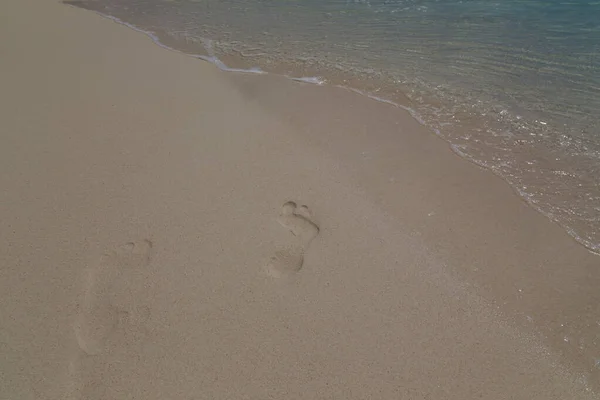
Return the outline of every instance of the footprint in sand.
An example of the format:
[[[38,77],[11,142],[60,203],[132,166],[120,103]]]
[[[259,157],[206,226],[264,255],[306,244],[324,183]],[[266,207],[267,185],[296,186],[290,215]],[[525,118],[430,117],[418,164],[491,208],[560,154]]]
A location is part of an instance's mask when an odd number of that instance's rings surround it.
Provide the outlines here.
[[[148,239],[137,242],[127,243],[114,251],[106,254],[94,265],[86,271],[83,292],[83,297],[78,315],[74,325],[75,336],[80,349],[88,355],[96,355],[102,352],[108,338],[120,322],[126,322],[137,324],[144,322],[149,317],[149,308],[143,307],[123,308],[119,299],[120,288],[127,285],[125,276],[134,269],[145,268],[149,263],[152,244]]]
[[[290,201],[283,205],[280,215],[277,220],[281,225],[289,230],[295,236],[295,243],[289,248],[277,251],[267,264],[266,271],[270,276],[279,277],[290,275],[297,272],[302,268],[304,260],[304,255],[313,239],[319,234],[319,227],[312,221],[312,217],[308,207],[304,205],[299,208],[294,202]]]

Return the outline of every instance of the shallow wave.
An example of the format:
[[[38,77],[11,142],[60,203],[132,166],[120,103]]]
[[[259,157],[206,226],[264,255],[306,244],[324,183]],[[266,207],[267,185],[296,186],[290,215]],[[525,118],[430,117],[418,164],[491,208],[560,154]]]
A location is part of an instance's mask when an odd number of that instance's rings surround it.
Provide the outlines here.
[[[600,5],[546,4],[540,1],[492,3],[481,0],[466,3],[423,0],[321,1],[291,1],[283,5],[261,0],[223,2],[209,0],[199,3],[185,0],[175,3],[161,1],[127,2],[101,0],[78,3],[148,35],[157,45],[182,51],[214,64],[224,71],[248,73],[278,72],[293,80],[316,84],[328,83],[345,87],[377,100],[401,108],[449,142],[455,152],[468,160],[491,170],[509,182],[530,205],[565,228],[576,240],[592,251],[600,253],[600,139],[596,129],[600,124],[600,58],[595,58],[600,45],[600,23],[594,19],[592,11],[600,12]],[[227,65],[221,60],[233,57],[240,65]]]

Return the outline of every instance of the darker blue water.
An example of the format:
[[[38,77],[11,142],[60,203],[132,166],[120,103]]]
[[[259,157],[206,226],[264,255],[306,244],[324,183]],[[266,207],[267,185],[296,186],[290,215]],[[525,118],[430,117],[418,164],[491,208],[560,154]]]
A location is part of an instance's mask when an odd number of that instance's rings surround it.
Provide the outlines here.
[[[450,143],[456,152],[504,177],[531,205],[566,228],[571,235],[592,250],[600,250],[600,1],[516,0],[493,1],[485,0],[296,0],[85,0],[72,3],[110,15],[156,34],[168,45],[192,53],[206,53],[208,44],[216,56],[247,67],[251,66],[296,76],[318,75],[330,83],[352,86],[390,100],[409,98],[408,104],[424,122]]]

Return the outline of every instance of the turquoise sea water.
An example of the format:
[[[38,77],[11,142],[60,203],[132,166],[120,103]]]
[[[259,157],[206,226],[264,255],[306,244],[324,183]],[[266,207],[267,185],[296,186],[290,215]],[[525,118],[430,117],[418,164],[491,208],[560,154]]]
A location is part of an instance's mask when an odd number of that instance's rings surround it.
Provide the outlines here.
[[[163,44],[191,53],[222,60],[230,67],[243,68],[254,67],[298,77],[317,77],[325,83],[346,85],[410,107],[418,118],[446,140],[457,153],[500,174],[535,208],[560,224],[578,241],[598,253],[600,248],[600,1],[518,0],[284,0],[85,0],[66,2],[106,14],[154,34]]]

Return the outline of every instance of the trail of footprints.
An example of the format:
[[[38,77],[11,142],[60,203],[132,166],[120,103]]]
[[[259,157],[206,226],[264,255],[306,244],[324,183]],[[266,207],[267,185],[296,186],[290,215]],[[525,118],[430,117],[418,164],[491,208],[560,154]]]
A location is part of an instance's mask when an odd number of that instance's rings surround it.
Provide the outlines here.
[[[88,355],[97,355],[103,351],[107,340],[119,323],[139,325],[144,323],[149,318],[149,309],[145,307],[129,307],[127,301],[119,301],[119,295],[128,289],[120,287],[129,283],[124,277],[132,271],[144,269],[150,262],[152,244],[148,239],[128,243],[102,257],[99,262],[86,271],[83,298],[81,302],[79,314],[74,325],[75,336],[80,349]],[[294,243],[289,247],[277,251],[270,259],[266,266],[267,273],[274,277],[280,277],[298,272],[303,266],[305,252],[319,233],[319,227],[313,222],[311,213],[306,205],[298,207],[294,201],[284,203],[277,221],[295,237]]]
[[[79,350],[70,363],[72,380],[69,398],[78,398],[82,383],[77,379],[82,357],[97,356],[107,350],[107,342],[120,326],[120,333],[143,325],[151,315],[147,306],[136,306],[135,300],[129,297],[133,293],[128,293],[131,276],[135,276],[138,271],[143,271],[150,263],[152,244],[148,239],[128,243],[101,257],[98,263],[85,271],[83,292],[78,314],[74,324],[74,333]],[[277,251],[270,259],[266,266],[266,271],[271,277],[281,278],[298,272],[303,267],[304,255],[310,244],[319,233],[319,228],[312,220],[311,214],[307,206],[298,206],[293,201],[284,203],[277,221],[293,235],[294,239],[291,246]]]
[[[119,286],[128,284],[124,276],[133,271],[144,269],[150,262],[152,244],[148,239],[135,242],[130,242],[103,256],[98,263],[86,271],[83,296],[78,317],[74,326],[75,336],[80,349],[88,355],[96,355],[103,351],[106,341],[120,321],[132,324],[141,324],[149,317],[149,310],[144,307],[125,308],[119,304],[127,304],[127,301],[119,301],[119,295],[128,290]],[[297,272],[302,268],[305,254],[311,243],[319,233],[319,228],[312,220],[312,216],[307,206],[297,206],[294,201],[284,203],[277,221],[292,233],[295,238],[293,246],[277,251],[270,259],[266,267],[268,273],[276,278]]]

